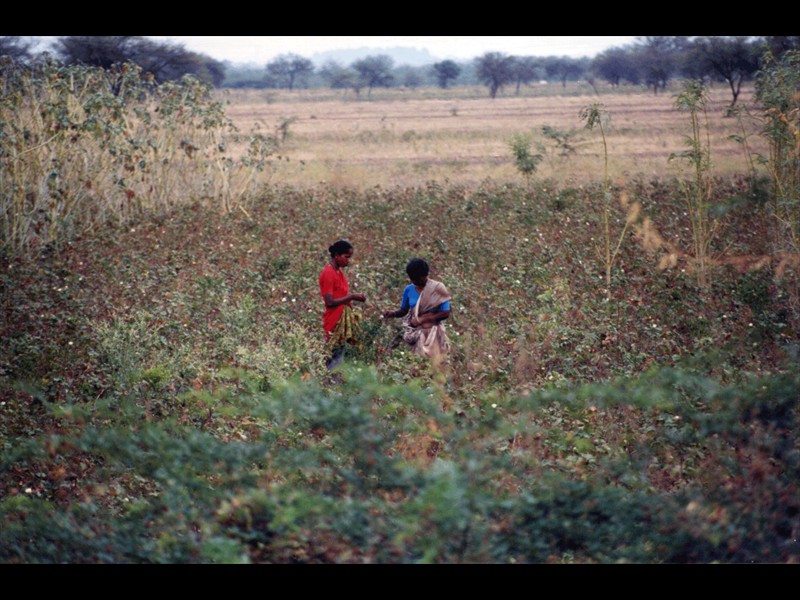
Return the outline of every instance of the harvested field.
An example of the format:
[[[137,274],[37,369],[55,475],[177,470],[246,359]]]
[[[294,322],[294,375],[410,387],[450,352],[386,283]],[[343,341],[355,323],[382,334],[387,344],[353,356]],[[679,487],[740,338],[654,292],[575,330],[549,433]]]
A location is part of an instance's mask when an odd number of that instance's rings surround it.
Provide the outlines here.
[[[429,94],[399,91],[376,93],[372,99],[333,95],[330,91],[271,92],[237,91],[226,94],[226,112],[244,132],[258,125],[269,131],[283,123],[288,123],[288,135],[272,177],[275,182],[306,187],[325,183],[365,189],[374,186],[412,186],[431,179],[470,184],[488,179],[520,182],[508,143],[514,134],[526,134],[543,157],[535,176],[565,184],[575,184],[603,178],[603,148],[600,132],[586,129],[578,113],[593,103],[602,103],[610,116],[607,138],[610,175],[615,178],[626,176],[664,177],[679,173],[680,161],[670,161],[670,154],[682,151],[689,126],[688,116],[674,108],[676,88],[658,96],[640,89],[594,94],[590,88],[565,88],[563,95],[528,87],[520,96],[507,95],[493,99],[451,90],[448,97],[431,98]],[[746,149],[730,137],[747,132],[752,152],[765,150],[752,121],[725,116],[731,97],[728,88],[711,89],[707,128],[712,141],[712,170],[722,176],[750,171]],[[560,133],[572,149],[565,157],[555,139],[542,133],[544,126]],[[752,101],[752,90],[744,90],[739,99],[740,106],[747,107]]]

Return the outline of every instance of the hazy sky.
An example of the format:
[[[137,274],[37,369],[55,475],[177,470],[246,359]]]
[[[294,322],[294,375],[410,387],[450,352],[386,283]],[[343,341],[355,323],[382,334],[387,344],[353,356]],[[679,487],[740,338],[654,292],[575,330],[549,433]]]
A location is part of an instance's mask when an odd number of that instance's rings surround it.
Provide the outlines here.
[[[207,55],[217,60],[238,63],[264,63],[281,54],[293,53],[309,58],[316,53],[331,50],[353,49],[360,48],[407,47],[427,50],[436,59],[469,60],[491,50],[519,56],[569,56],[575,58],[586,56],[591,57],[608,48],[626,45],[634,41],[637,36],[399,36],[145,36],[155,39],[182,44],[186,49]]]

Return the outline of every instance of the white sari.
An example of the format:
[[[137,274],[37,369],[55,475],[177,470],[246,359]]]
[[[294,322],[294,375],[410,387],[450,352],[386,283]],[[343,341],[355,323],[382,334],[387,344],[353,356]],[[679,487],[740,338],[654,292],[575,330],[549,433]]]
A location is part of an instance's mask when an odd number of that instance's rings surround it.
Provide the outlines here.
[[[442,283],[434,280],[428,279],[415,306],[403,319],[403,339],[412,349],[413,353],[429,357],[434,357],[449,353],[450,346],[443,321],[439,321],[434,325],[427,328],[420,326],[411,326],[412,319],[418,320],[421,315],[432,312],[443,303],[451,300],[451,295]]]

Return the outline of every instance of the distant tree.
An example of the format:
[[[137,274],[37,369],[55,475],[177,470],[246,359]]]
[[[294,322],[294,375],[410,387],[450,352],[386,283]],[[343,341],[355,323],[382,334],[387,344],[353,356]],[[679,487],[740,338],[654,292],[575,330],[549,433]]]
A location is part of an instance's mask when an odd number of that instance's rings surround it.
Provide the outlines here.
[[[551,56],[543,59],[544,68],[548,79],[554,79],[560,81],[565,88],[567,80],[579,78],[587,68],[583,61],[567,57],[559,57]]]
[[[12,58],[16,61],[27,62],[32,58],[32,52],[33,42],[24,39],[18,36],[0,36],[0,57],[5,56]]]
[[[363,87],[367,87],[369,95],[374,87],[389,87],[394,82],[394,78],[392,74],[393,59],[387,55],[376,55],[363,58],[352,63],[351,67],[358,73],[360,81],[359,88]]]
[[[225,78],[226,71],[226,67],[224,63],[213,59],[209,57],[202,56],[203,66],[207,75],[199,78],[203,80],[209,81],[216,87],[221,86]]]
[[[255,66],[236,64],[227,61],[223,64],[225,68],[223,86],[231,88],[245,88],[262,89],[268,86],[264,74],[264,70],[263,66]]]
[[[516,84],[515,94],[519,94],[521,85],[527,85],[534,81],[541,79],[542,68],[539,59],[529,56],[523,57],[515,57],[512,65],[514,77]]]
[[[498,91],[505,85],[514,81],[514,61],[513,57],[497,52],[488,52],[483,55],[475,59],[475,63],[476,75],[480,82],[489,87],[489,93],[491,98],[495,98]]]
[[[67,36],[57,38],[53,45],[56,57],[68,65],[81,64],[110,69],[113,65],[128,62],[136,62],[140,61],[139,48],[142,38],[135,36]]]
[[[335,61],[328,61],[320,68],[319,73],[320,77],[333,89],[356,89],[357,95],[360,90],[355,88],[358,80],[358,73],[353,69],[345,67]]]
[[[461,72],[461,69],[457,63],[451,60],[446,60],[432,64],[432,69],[440,87],[446,89],[450,80],[455,80]]]
[[[423,76],[420,74],[419,70],[411,67],[405,67],[397,72],[395,79],[402,81],[403,86],[410,89],[414,89],[423,84]]]
[[[146,72],[152,73],[158,82],[178,80],[185,75],[193,75],[199,79],[215,86],[221,85],[225,75],[225,68],[222,63],[204,55],[185,50],[182,46],[145,40],[138,46],[138,54],[135,60]]]
[[[634,55],[639,69],[647,86],[652,86],[655,94],[665,90],[669,81],[681,66],[682,55],[688,43],[688,39],[684,36],[649,36],[638,38],[634,46]]]
[[[689,54],[690,60],[703,75],[719,80],[727,82],[731,89],[732,95],[731,106],[735,106],[744,80],[753,77],[759,68],[759,46],[746,36],[729,37],[715,36],[707,36],[694,39]]]
[[[765,39],[766,48],[771,52],[774,57],[779,58],[786,52],[790,50],[800,50],[800,36],[766,36]]]
[[[190,74],[213,85],[220,85],[224,78],[224,65],[220,62],[203,55],[186,50],[183,46],[165,42],[158,42],[139,36],[67,36],[58,38],[52,46],[57,58],[66,64],[82,64],[109,69],[114,65],[129,62],[137,63],[146,72],[152,74],[157,82],[161,82],[179,79],[185,75]]]
[[[280,87],[293,90],[298,80],[313,73],[314,69],[313,63],[310,60],[295,54],[284,54],[277,57],[268,63],[266,67],[268,76]]]
[[[639,83],[640,76],[636,66],[636,62],[631,49],[623,47],[610,48],[599,54],[594,58],[590,66],[591,71],[597,76],[605,80],[614,87],[618,87],[623,80],[635,84]]]

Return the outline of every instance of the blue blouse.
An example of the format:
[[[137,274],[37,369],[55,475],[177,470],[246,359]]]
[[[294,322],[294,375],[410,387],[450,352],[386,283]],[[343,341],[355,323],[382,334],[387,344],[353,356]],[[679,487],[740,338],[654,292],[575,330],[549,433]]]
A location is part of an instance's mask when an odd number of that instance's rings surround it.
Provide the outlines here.
[[[401,310],[410,310],[415,306],[419,299],[420,295],[414,284],[409,284],[404,290],[402,299]],[[435,310],[438,311],[450,311],[450,304],[448,300],[438,306]]]

